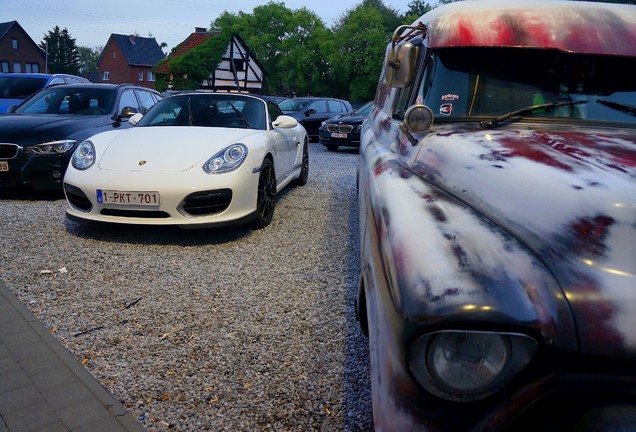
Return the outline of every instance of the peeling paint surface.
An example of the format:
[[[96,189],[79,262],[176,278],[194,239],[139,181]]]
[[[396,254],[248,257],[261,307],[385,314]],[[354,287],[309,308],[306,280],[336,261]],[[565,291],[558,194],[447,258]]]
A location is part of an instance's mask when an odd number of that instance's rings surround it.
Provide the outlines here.
[[[636,55],[636,23],[633,13],[627,13],[632,6],[613,4],[608,7],[594,2],[559,2],[540,0],[531,2],[509,1],[503,8],[499,2],[465,0],[443,9],[443,14],[438,14],[436,9],[419,20],[429,27],[427,45],[434,48],[466,46],[481,46],[551,48],[572,52],[632,56]]]

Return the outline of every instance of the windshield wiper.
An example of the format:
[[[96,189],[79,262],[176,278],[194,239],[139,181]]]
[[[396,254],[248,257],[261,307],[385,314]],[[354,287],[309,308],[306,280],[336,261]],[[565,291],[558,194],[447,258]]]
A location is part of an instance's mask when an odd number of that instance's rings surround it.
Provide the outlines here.
[[[241,112],[236,108],[232,102],[228,102],[228,103],[239,119],[243,124],[245,128],[251,128],[251,126]]]
[[[629,105],[617,102],[615,102],[603,99],[597,99],[597,102],[614,109],[628,114],[636,117],[636,107]]]
[[[536,110],[541,109],[550,110],[556,107],[565,106],[570,106],[578,104],[587,103],[587,100],[579,100],[575,101],[559,101],[534,105],[526,107],[507,113],[496,118],[491,120],[485,121],[480,121],[480,126],[487,128],[492,128],[501,123],[513,117],[531,113]]]

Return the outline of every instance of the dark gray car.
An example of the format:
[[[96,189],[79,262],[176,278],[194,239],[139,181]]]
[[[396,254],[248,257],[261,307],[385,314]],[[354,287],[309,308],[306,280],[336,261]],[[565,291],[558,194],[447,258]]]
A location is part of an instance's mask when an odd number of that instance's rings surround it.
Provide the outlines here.
[[[305,128],[311,140],[317,140],[321,123],[330,118],[338,115],[349,114],[353,112],[353,108],[349,102],[341,99],[316,97],[295,97],[280,103],[279,106],[284,113],[297,119]]]
[[[74,149],[79,142],[99,132],[120,128],[130,127],[128,118],[138,112],[144,113],[162,98],[161,94],[151,89],[135,85],[93,84],[69,84],[44,88],[29,98],[13,112],[0,114],[0,188],[11,188],[19,186],[27,186],[36,189],[61,188],[63,177]]]

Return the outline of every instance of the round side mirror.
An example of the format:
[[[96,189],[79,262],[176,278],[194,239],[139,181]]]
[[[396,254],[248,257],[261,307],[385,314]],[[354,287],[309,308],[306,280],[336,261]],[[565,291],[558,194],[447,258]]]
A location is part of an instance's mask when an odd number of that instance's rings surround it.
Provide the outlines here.
[[[412,133],[420,134],[428,130],[433,125],[434,115],[430,108],[424,105],[419,104],[409,107],[406,112],[402,123],[406,129]]]

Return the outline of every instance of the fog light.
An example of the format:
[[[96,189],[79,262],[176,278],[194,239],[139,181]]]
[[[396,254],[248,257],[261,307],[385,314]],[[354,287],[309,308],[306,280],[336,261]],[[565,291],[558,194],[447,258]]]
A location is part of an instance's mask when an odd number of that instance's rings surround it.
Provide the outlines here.
[[[59,171],[56,170],[52,172],[52,174],[53,178],[57,180],[58,179],[62,178],[62,173]]]

